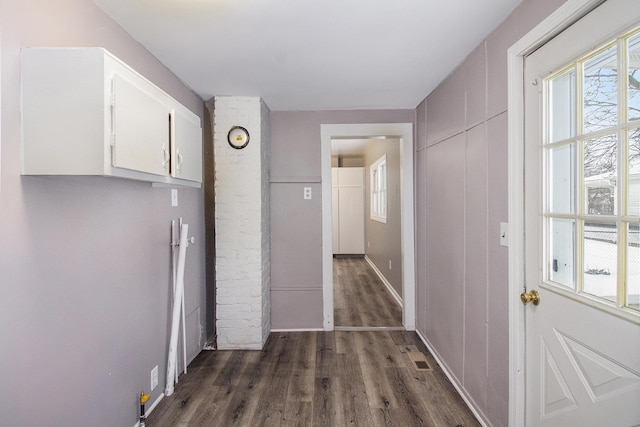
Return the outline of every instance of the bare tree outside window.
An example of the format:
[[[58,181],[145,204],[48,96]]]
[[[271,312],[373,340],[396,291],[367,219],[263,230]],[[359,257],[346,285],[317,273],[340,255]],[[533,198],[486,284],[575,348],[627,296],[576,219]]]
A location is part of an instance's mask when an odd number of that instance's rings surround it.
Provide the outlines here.
[[[616,46],[612,46],[584,63],[583,97],[583,132],[587,133],[614,127],[618,124],[618,92],[619,78]],[[584,179],[587,187],[586,196],[586,212],[590,214],[600,214],[611,215],[615,213],[618,167],[618,145],[617,134],[612,134],[583,142]],[[629,41],[628,100],[628,120],[640,119],[640,37],[636,36]],[[628,167],[630,172],[640,166],[640,128],[629,130],[628,141],[629,163]],[[634,56],[639,60],[633,61]]]

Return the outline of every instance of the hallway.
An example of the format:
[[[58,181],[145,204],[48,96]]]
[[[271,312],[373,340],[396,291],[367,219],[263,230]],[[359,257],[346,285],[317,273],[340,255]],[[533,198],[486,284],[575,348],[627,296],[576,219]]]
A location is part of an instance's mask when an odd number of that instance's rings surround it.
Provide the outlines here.
[[[187,374],[181,377],[174,394],[163,399],[146,422],[150,426],[347,426],[475,426],[479,424],[415,333],[403,331],[359,332],[336,331],[332,332],[289,332],[271,333],[263,351],[203,351],[192,363]],[[433,371],[417,372],[406,353],[416,351],[425,353]]]
[[[372,268],[364,258],[338,258],[333,258],[334,286],[334,321],[336,327],[402,327],[402,308],[397,302]]]

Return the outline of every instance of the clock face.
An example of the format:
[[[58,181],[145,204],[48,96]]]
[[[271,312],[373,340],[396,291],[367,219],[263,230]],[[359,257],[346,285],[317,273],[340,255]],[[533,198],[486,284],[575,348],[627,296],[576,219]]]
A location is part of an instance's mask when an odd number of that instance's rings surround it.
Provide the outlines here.
[[[247,146],[249,142],[249,134],[247,130],[243,127],[239,126],[235,126],[230,129],[228,136],[228,141],[231,146],[236,149],[241,149]]]

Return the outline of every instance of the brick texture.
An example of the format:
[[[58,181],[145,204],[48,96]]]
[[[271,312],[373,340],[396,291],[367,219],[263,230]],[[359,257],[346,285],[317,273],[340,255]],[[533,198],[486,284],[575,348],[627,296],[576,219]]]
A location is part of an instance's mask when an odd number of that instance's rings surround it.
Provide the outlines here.
[[[270,250],[269,217],[269,108],[257,97],[215,97],[214,124],[216,277],[216,296],[217,300],[216,315],[218,349],[262,349],[271,328],[270,315]],[[241,150],[234,149],[227,143],[227,135],[230,128],[237,125],[245,127],[250,135],[249,145]]]

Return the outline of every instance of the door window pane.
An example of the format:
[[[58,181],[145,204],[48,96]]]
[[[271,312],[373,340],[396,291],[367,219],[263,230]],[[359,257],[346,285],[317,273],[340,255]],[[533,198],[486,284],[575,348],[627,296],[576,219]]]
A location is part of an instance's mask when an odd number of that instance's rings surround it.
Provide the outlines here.
[[[549,197],[550,207],[550,211],[554,213],[574,213],[574,181],[575,169],[574,144],[556,147],[549,150],[550,173],[550,192]]]
[[[617,231],[615,223],[606,223],[586,222],[584,226],[583,253],[584,254],[583,261],[584,270],[583,279],[583,291],[592,295],[600,297],[615,303],[617,292]]]
[[[618,84],[617,67],[617,48],[615,45],[606,49],[584,63],[583,98],[583,128],[585,133],[594,131],[617,125],[618,116],[617,107],[617,88]]]
[[[549,118],[550,142],[555,142],[570,138],[575,135],[575,125],[576,121],[575,114],[575,96],[576,76],[575,69],[570,70],[550,80],[549,85],[550,100],[549,105]]]
[[[545,279],[583,297],[594,296],[610,308],[625,307],[640,312],[640,128],[640,52],[640,26],[633,31],[621,36],[545,76],[545,117],[543,134],[545,195],[543,211],[545,219],[546,261]]]
[[[629,121],[633,120],[640,119],[640,33],[639,33],[629,39],[628,44],[628,119]]]
[[[627,205],[627,214],[631,216],[640,216],[640,129],[636,128],[628,132],[628,154],[629,158],[628,165],[628,182]]]
[[[584,152],[584,209],[586,214],[607,215],[611,215],[616,214],[617,148],[617,136],[613,134],[590,140],[585,141],[583,146]]]
[[[549,280],[556,283],[570,288],[575,289],[575,284],[574,263],[575,220],[559,219],[550,219],[550,257]]]
[[[628,247],[627,250],[627,306],[640,311],[640,225],[636,223],[637,224],[630,224],[629,227],[627,242]]]

